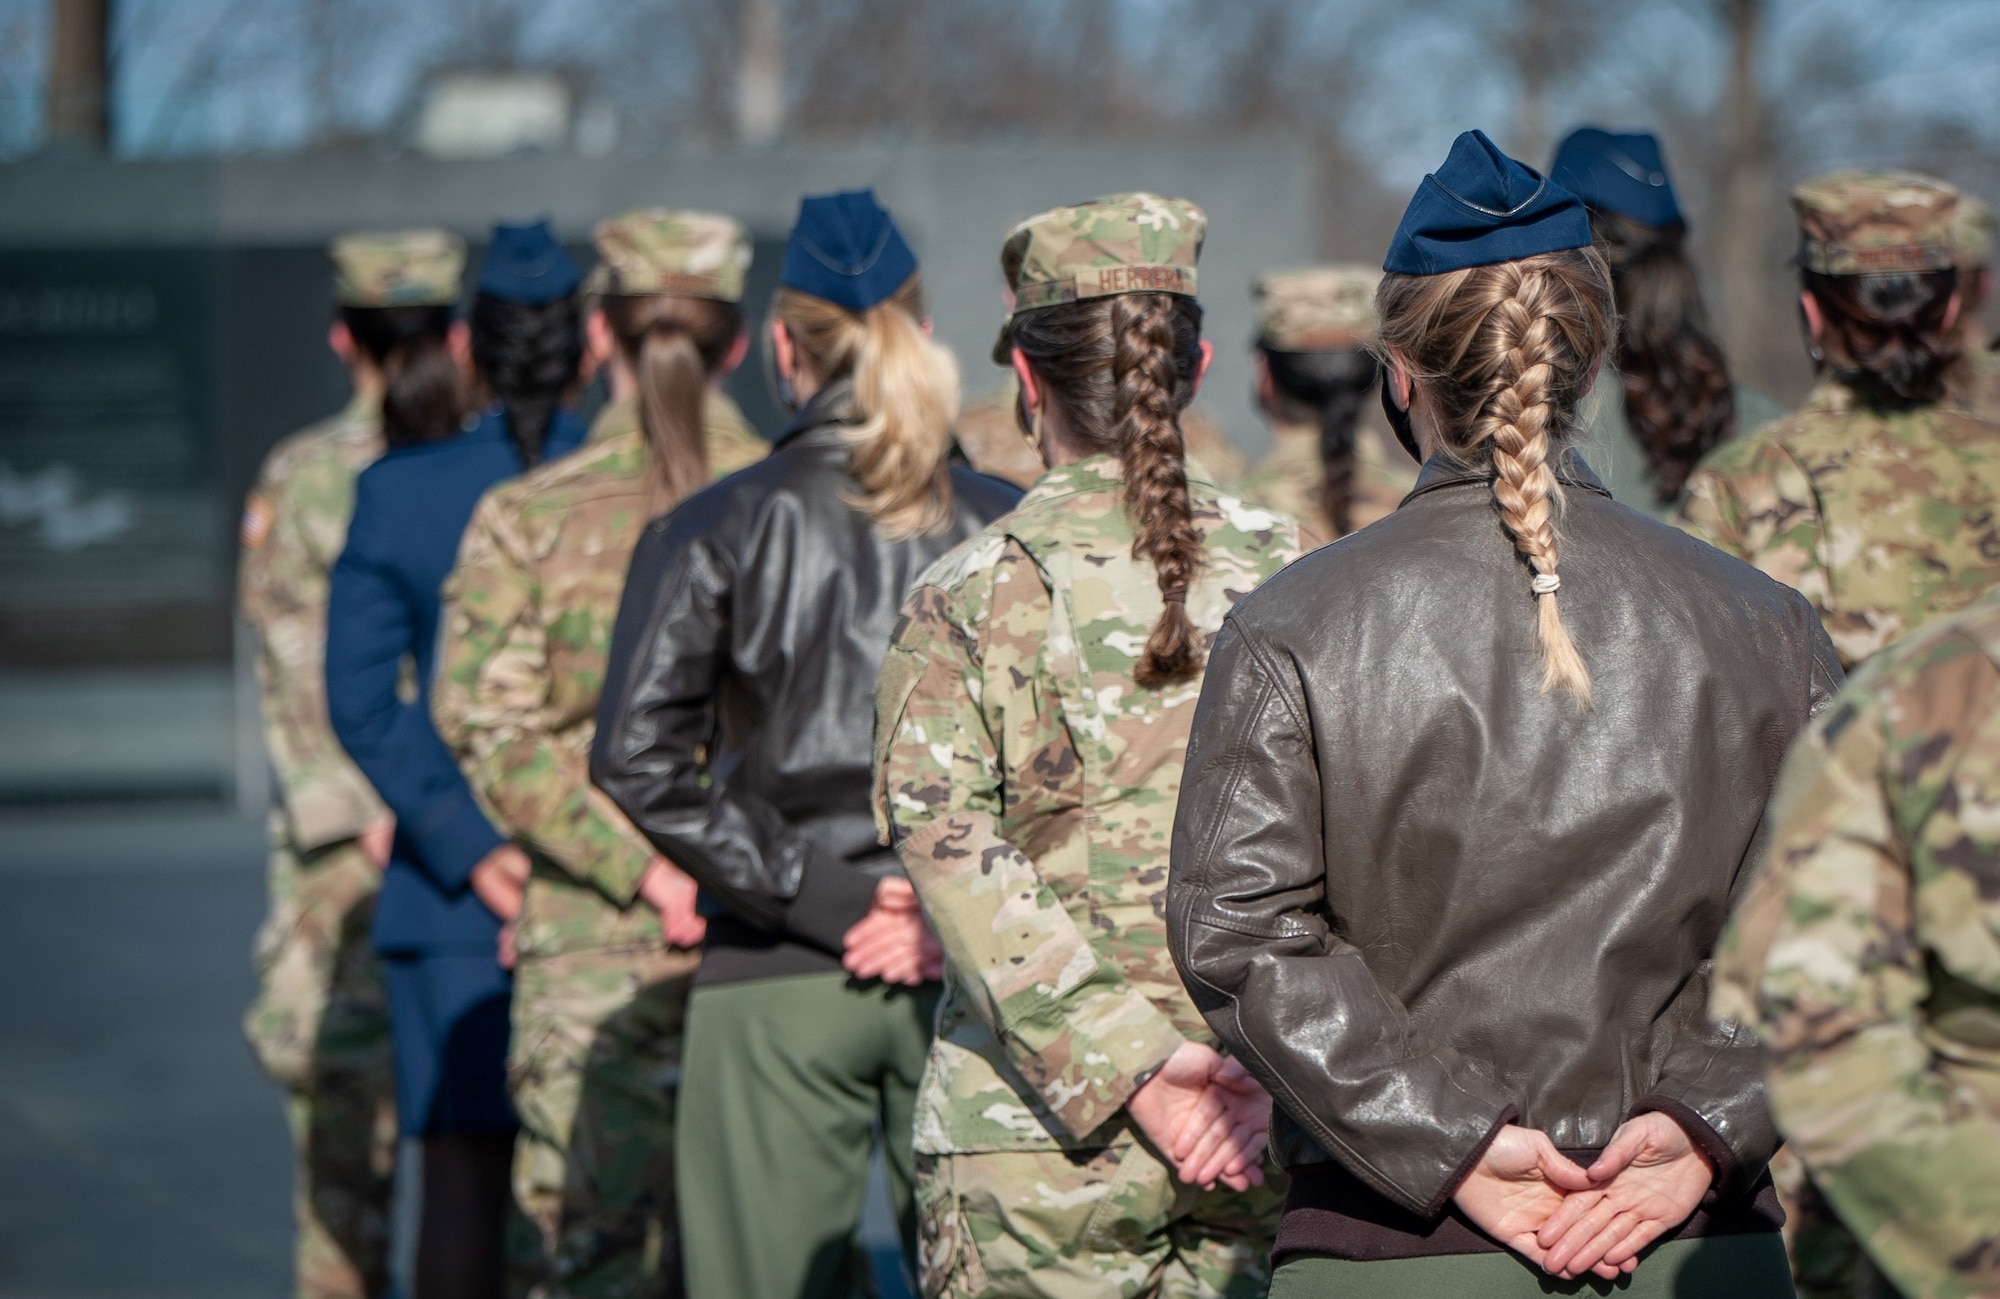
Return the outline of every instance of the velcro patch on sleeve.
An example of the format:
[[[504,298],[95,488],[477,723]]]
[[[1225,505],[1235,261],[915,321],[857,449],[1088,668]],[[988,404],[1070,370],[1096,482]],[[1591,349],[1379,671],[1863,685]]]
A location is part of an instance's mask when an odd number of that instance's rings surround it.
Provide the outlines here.
[[[261,545],[268,536],[275,521],[275,507],[260,495],[253,493],[247,499],[239,530],[241,542],[245,548],[253,549]]]

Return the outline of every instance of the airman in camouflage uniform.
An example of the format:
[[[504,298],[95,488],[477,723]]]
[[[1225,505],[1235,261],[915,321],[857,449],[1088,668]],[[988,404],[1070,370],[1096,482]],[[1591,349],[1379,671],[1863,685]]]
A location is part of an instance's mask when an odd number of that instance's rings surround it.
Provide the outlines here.
[[[659,915],[639,897],[641,879],[659,859],[644,838],[588,779],[587,765],[609,642],[632,550],[646,521],[673,503],[654,497],[636,397],[607,405],[583,449],[489,492],[474,513],[446,591],[447,640],[432,707],[439,728],[492,817],[530,853],[534,868],[517,926],[510,1093],[522,1123],[513,1171],[517,1201],[541,1232],[543,1260],[533,1295],[641,1299],[680,1292],[672,1159],[674,1106],[686,1001],[700,954],[665,942]],[[743,229],[729,218],[684,212],[641,212],[606,222],[595,233],[602,260],[593,289],[619,295],[655,292],[739,302],[751,248]],[[761,457],[765,448],[727,397],[710,387],[704,413],[711,470],[719,478]]]
[[[1961,193],[1952,231],[1962,305],[1961,326],[1967,357],[1965,381],[1968,393],[1967,404],[1982,419],[2000,424],[2000,354],[1993,351],[1981,313],[1990,298],[1994,274],[1991,262],[1995,220],[1990,205],[1974,196]]]
[[[1164,606],[1152,561],[1135,557],[1119,459],[1102,454],[1047,471],[1014,511],[934,565],[911,596],[878,684],[877,799],[884,837],[895,844],[949,956],[946,989],[916,1115],[922,1267],[926,1299],[997,1293],[1052,1296],[1262,1295],[1282,1192],[1275,1180],[1246,1193],[1185,1186],[1139,1137],[1123,1106],[1148,1076],[1186,1040],[1215,1043],[1170,963],[1161,911],[1174,809],[1199,678],[1154,690],[1135,683],[1137,658]],[[1300,553],[1297,524],[1222,494],[1191,460],[1187,479],[1205,562],[1185,598],[1191,621],[1212,635],[1232,602]],[[1022,278],[1069,279],[1076,256],[1093,272],[1116,257],[1184,270],[1187,293],[1205,219],[1190,205],[1138,195],[1120,201],[1091,243],[1046,246],[1034,221]]]
[[[1253,287],[1258,306],[1259,346],[1284,353],[1361,349],[1376,326],[1374,294],[1382,272],[1363,266],[1332,266],[1262,275]],[[1235,485],[1242,498],[1299,519],[1317,544],[1337,540],[1340,534],[1323,506],[1324,463],[1317,424],[1284,421],[1273,416],[1272,447],[1259,465]],[[1352,528],[1359,529],[1393,512],[1415,482],[1418,467],[1400,448],[1390,451],[1377,421],[1364,412],[1354,440]]]
[[[2000,579],[2000,430],[1948,402],[1906,410],[1873,409],[1838,371],[1828,370],[1802,408],[1747,438],[1732,440],[1712,453],[1692,477],[1679,522],[1685,529],[1801,591],[1814,601],[1845,667],[1851,667],[1935,617],[1962,608]],[[1802,256],[1808,268],[1835,275],[1951,267],[1950,225],[1958,194],[1948,186],[1914,176],[1837,173],[1799,186],[1792,195],[1805,238]]]
[[[1834,1207],[1901,1293],[1913,1299],[1953,1299],[2000,1294],[2000,600],[1997,594],[1943,621],[1873,659],[1791,752],[1774,799],[1769,851],[1718,951],[1713,1010],[1719,1018],[1756,1025],[1772,1054],[1767,1091],[1776,1124]]]
[[[270,910],[255,943],[261,993],[246,1018],[245,1030],[267,1075],[288,1090],[287,1110],[299,1160],[295,1186],[297,1294],[312,1299],[378,1295],[386,1288],[390,1203],[396,1135],[386,993],[368,933],[381,870],[360,844],[363,831],[388,825],[390,815],[332,734],[324,691],[323,657],[329,573],[343,546],[358,472],[382,453],[379,380],[365,364],[356,364],[356,393],[344,412],[285,439],[268,455],[242,516],[239,611],[259,637],[257,662],[267,747],[276,775],[276,804],[271,813]],[[332,248],[338,304],[362,308],[453,303],[458,298],[464,251],[456,239],[438,231],[343,237]]]

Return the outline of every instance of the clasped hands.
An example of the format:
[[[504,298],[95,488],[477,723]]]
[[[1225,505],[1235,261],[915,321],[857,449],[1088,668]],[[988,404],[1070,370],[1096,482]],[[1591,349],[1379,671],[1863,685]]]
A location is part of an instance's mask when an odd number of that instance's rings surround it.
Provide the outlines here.
[[[1590,1273],[1609,1280],[1636,1269],[1641,1251],[1688,1218],[1714,1181],[1715,1166],[1671,1117],[1649,1112],[1624,1122],[1594,1163],[1585,1169],[1561,1154],[1541,1130],[1504,1126],[1454,1196],[1454,1203],[1475,1225],[1549,1274],[1571,1280]]]
[[[1262,1164],[1272,1113],[1271,1097],[1240,1063],[1199,1042],[1183,1042],[1155,1074],[1128,1099],[1126,1111],[1159,1153],[1169,1158],[1180,1181],[1210,1190],[1220,1183],[1238,1192],[1264,1183]]]
[[[502,921],[497,954],[501,968],[512,969],[516,961],[515,940],[516,926],[532,871],[530,859],[519,847],[508,842],[493,849],[472,869],[469,884],[476,897]],[[670,945],[683,948],[699,947],[705,935],[706,921],[697,910],[699,887],[693,879],[662,856],[649,860],[637,887],[638,898],[658,913],[663,936]]]
[[[1271,1116],[1271,1098],[1238,1062],[1196,1042],[1184,1042],[1128,1101],[1127,1112],[1158,1151],[1169,1159],[1181,1181],[1212,1189],[1218,1182],[1239,1191],[1263,1184],[1261,1165]],[[944,953],[908,880],[889,876],[879,881],[871,910],[844,934],[843,968],[858,978],[913,985],[943,977]]]
[[[879,879],[871,909],[844,933],[842,967],[857,979],[875,979],[887,983],[913,986],[943,978],[944,950],[928,922],[912,885],[905,878],[890,876]]]

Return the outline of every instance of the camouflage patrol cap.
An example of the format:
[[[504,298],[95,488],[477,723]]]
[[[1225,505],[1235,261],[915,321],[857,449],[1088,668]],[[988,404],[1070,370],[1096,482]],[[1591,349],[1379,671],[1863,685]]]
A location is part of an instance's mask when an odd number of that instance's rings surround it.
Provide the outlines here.
[[[601,260],[585,284],[586,292],[625,295],[667,294],[740,303],[753,250],[747,230],[731,217],[712,213],[658,209],[631,212],[599,223],[592,235]]]
[[[1961,192],[1952,227],[1953,243],[1957,266],[1962,270],[1982,269],[1990,265],[1994,235],[1994,215],[1992,209],[1984,200]]]
[[[1364,265],[1337,265],[1266,273],[1256,280],[1254,286],[1260,344],[1278,352],[1307,352],[1358,347],[1376,328],[1375,293],[1383,272]]]
[[[1791,197],[1801,231],[1800,266],[1827,275],[1887,274],[1951,269],[1955,264],[1951,229],[1959,192],[1944,182],[1912,173],[1841,171],[1817,177],[1794,188]]]
[[[1163,292],[1193,297],[1196,293],[1197,263],[1207,226],[1206,214],[1190,201],[1137,192],[1111,195],[1046,211],[1017,224],[1007,235],[1001,253],[1001,267],[1013,299],[1008,326],[1003,326],[992,355],[996,363],[1005,365],[1010,347],[1012,317],[1025,311],[1092,298],[1139,292]]]
[[[369,308],[455,304],[460,298],[465,260],[465,243],[457,236],[441,230],[421,229],[395,232],[361,232],[340,237],[331,244],[328,252],[334,265],[336,302],[343,306]]]

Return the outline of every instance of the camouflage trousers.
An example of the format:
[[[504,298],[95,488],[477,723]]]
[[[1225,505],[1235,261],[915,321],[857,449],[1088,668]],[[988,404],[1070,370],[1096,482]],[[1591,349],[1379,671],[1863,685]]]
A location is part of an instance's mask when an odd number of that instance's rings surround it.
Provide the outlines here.
[[[1784,1235],[1798,1299],[1896,1299],[1896,1292],[1873,1264],[1789,1147],[1781,1147],[1769,1165],[1786,1217]]]
[[[275,833],[269,871],[271,909],[257,939],[256,957],[261,992],[245,1019],[246,1035],[268,1075],[287,1089],[287,1116],[295,1147],[296,1293],[303,1299],[364,1299],[386,1291],[396,1137],[393,1065],[382,971],[368,938],[379,873],[351,840],[301,855],[280,831]]]
[[[1263,1296],[1270,1282],[1269,1256],[1285,1194],[1285,1177],[1267,1164],[1265,1186],[1243,1193],[1187,1187],[1142,1143],[1091,1152],[1019,1151],[916,1157],[923,1299],[968,1299],[1001,1295],[1023,1299],[1127,1299],[1141,1295],[1163,1299],[1250,1299]]]
[[[539,1232],[540,1253],[530,1294],[538,1298],[652,1299],[681,1293],[674,1187],[673,1132],[687,999],[700,954],[654,945],[583,950],[556,955],[522,955],[515,972],[509,1091],[522,1125],[515,1147],[515,1201]]]

